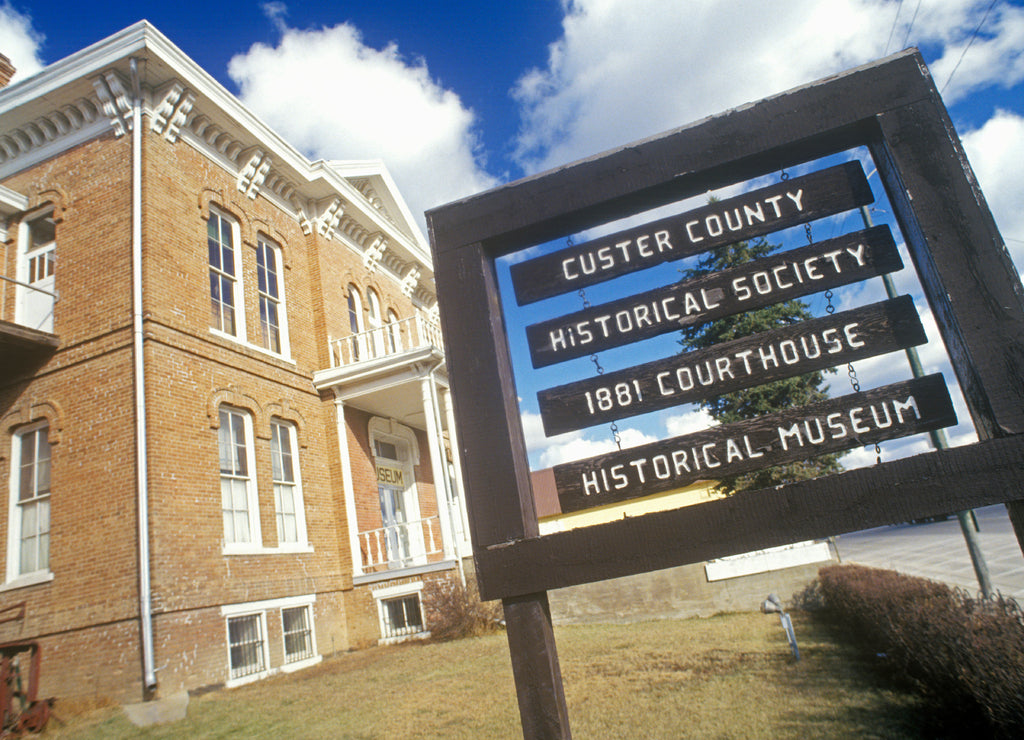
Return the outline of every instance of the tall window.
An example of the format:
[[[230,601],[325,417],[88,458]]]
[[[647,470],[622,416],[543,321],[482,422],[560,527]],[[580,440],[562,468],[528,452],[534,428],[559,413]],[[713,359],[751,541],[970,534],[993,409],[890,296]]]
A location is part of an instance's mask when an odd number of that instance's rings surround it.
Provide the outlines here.
[[[257,272],[262,346],[277,354],[283,354],[285,350],[284,314],[282,303],[282,288],[280,274],[280,250],[274,243],[260,235],[257,241]]]
[[[38,425],[15,435],[13,439],[11,484],[12,490],[12,505],[10,519],[8,576],[11,581],[17,577],[49,570],[50,506],[50,481],[51,459],[47,425]]]
[[[278,541],[279,544],[305,544],[306,538],[303,505],[298,470],[294,428],[288,424],[274,420],[271,425],[271,452]]]
[[[259,528],[253,455],[251,419],[244,412],[222,407],[219,413],[220,426],[218,435],[224,535],[225,545],[253,543],[259,543]]]
[[[234,234],[234,224],[216,211],[211,210],[208,226],[208,247],[212,324],[213,328],[233,336],[241,336],[241,329],[243,325],[243,313],[237,310],[242,294],[239,283]]]
[[[18,285],[17,321],[26,326],[48,332],[53,332],[53,313],[55,302],[55,223],[51,211],[24,221],[21,236],[21,259],[19,263],[19,279],[23,285]]]
[[[350,284],[348,287],[348,297],[347,301],[350,327],[351,332],[353,336],[350,341],[351,345],[352,359],[359,360],[361,356],[360,345],[364,338],[360,336],[363,330],[362,306],[360,293],[356,287]]]
[[[379,298],[376,292],[370,287],[367,292],[368,298],[368,308],[367,315],[368,331],[370,331],[372,352],[373,356],[379,356],[384,354],[384,340],[382,328],[381,308]]]
[[[389,309],[387,315],[387,339],[389,352],[393,354],[402,350],[400,327],[398,315],[393,309]]]
[[[265,652],[265,633],[262,614],[253,614],[229,618],[228,623],[230,678],[234,679],[261,672],[266,669]]]
[[[282,608],[282,616],[284,643],[285,663],[290,663],[311,658],[315,655],[311,625],[311,620],[309,616],[311,606],[302,606],[291,608]]]

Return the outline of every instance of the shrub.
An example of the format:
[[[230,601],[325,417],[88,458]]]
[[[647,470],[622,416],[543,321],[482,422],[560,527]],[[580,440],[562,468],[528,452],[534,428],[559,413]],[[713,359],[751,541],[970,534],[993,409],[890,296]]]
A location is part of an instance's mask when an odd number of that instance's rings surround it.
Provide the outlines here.
[[[503,628],[501,604],[497,601],[481,602],[474,585],[464,586],[458,581],[451,579],[438,579],[425,584],[421,597],[427,629],[431,631],[431,639],[444,641],[479,635],[497,631]]]
[[[905,681],[922,695],[948,729],[955,720],[976,724],[983,719],[997,736],[1024,737],[1024,617],[1013,599],[976,599],[940,583],[888,571],[853,565],[827,566],[818,575],[829,618],[854,642],[881,657],[897,679]]]

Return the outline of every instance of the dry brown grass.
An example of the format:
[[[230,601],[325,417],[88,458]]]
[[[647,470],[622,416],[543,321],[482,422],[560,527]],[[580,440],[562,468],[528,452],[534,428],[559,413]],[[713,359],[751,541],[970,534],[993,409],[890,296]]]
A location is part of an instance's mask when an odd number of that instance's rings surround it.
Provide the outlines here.
[[[573,733],[576,738],[699,738],[804,737],[915,738],[915,699],[876,686],[871,672],[851,651],[832,642],[825,628],[794,614],[803,661],[793,661],[777,618],[759,614],[732,614],[711,619],[565,627],[556,631]],[[384,647],[334,657],[304,672],[193,698],[186,721],[139,730],[130,725],[119,710],[103,709],[48,730],[46,738],[371,738],[518,739],[521,735],[507,644],[502,634],[449,642]]]

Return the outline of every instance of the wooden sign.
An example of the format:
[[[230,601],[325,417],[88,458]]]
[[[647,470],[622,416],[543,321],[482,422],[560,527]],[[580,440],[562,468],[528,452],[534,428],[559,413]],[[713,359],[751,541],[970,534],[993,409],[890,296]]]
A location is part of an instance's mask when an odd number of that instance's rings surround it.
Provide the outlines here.
[[[901,269],[902,263],[888,227],[879,226],[764,258],[730,269],[634,295],[528,326],[526,335],[533,366],[539,368],[674,331],[684,326],[705,322],[848,284]]]
[[[918,51],[908,51],[575,163],[454,202],[427,213],[457,432],[480,596],[502,599],[525,737],[570,738],[547,591],[1006,501],[1017,531],[1024,533],[1024,296],[1019,279],[928,68]],[[541,535],[508,332],[521,332],[523,320],[499,289],[505,267],[521,252],[790,167],[848,155],[855,147],[869,155],[941,335],[980,442],[893,460],[828,476],[740,494],[712,501]],[[806,458],[822,452],[955,422],[943,383],[937,378],[879,389],[760,419],[581,462],[564,483],[577,486],[585,505],[621,499],[623,491],[637,483],[636,495],[677,486],[685,464],[708,477],[744,465],[772,464],[788,453]],[[514,267],[517,301],[525,303],[691,253],[754,235],[729,229],[761,206],[766,233],[783,227],[769,197],[798,224],[792,192],[804,207],[817,200],[817,186],[799,185],[794,177],[757,201],[730,200]]]
[[[549,436],[700,400],[741,389],[843,364],[924,343],[927,338],[909,295],[898,298],[748,336],[709,348],[670,357],[588,379],[540,391],[537,395],[545,433]]]
[[[935,374],[776,413],[554,467],[554,476],[563,513],[678,489],[698,480],[733,475],[849,449],[956,424],[956,417],[942,374]]]
[[[756,190],[700,208],[619,232],[511,266],[511,277],[517,301],[522,305],[605,281],[629,273],[710,250],[714,247],[756,237],[794,225],[846,211],[873,202],[873,197],[859,162],[854,161]]]

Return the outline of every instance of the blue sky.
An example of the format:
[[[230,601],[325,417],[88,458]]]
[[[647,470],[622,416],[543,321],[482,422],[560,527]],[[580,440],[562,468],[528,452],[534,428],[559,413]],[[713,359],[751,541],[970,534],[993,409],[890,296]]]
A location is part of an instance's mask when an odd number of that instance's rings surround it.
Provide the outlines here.
[[[334,2],[327,9],[310,4],[274,2],[166,3],[143,9],[136,3],[0,1],[0,50],[20,69],[16,81],[145,17],[294,145],[314,159],[384,159],[414,213],[495,185],[603,151],[785,90],[916,44],[922,51],[961,135],[971,162],[1016,263],[1024,266],[1024,4],[1005,0],[727,0],[528,0],[524,2]],[[525,425],[535,466],[592,453],[608,443],[607,430],[583,432],[555,442],[537,436],[529,401],[524,399]],[[684,430],[701,421],[698,415],[682,411],[629,430],[630,442]],[[941,345],[921,350],[927,365],[941,366]],[[865,385],[886,380],[871,368],[882,363],[864,363]]]

